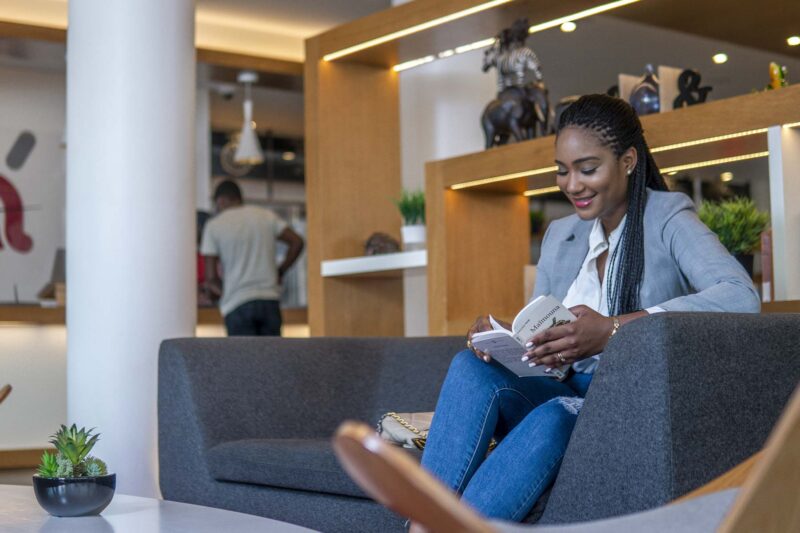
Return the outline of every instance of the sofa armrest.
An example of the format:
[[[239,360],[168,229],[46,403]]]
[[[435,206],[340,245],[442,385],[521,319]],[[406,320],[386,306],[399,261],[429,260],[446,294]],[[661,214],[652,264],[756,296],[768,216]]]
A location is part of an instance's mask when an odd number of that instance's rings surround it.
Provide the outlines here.
[[[707,313],[666,313],[645,317],[626,326],[610,341],[588,392],[542,522],[572,522],[620,515],[662,505],[718,476],[760,449],[800,378],[800,315],[763,315]]]

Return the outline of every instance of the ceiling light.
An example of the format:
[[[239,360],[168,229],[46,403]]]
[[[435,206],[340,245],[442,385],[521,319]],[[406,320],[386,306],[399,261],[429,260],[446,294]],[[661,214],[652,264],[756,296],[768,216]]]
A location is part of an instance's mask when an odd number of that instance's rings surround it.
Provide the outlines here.
[[[726,140],[747,136],[764,133],[768,132],[768,128],[758,128],[760,129],[749,130],[741,132],[711,137],[690,141],[657,147],[651,149],[651,153],[656,153],[694,146],[699,145]]]
[[[262,163],[264,159],[263,153],[256,132],[256,124],[253,118],[253,106],[251,92],[251,85],[258,80],[258,75],[252,71],[241,71],[238,76],[237,81],[243,84],[245,88],[243,107],[243,123],[238,143],[234,157],[234,161],[239,164],[254,165]]]
[[[723,64],[727,62],[728,58],[727,54],[723,53],[718,53],[713,56],[712,57],[713,62],[716,64]]]
[[[796,46],[800,45],[800,36],[790,36],[787,40],[787,44],[790,46]]]
[[[788,129],[800,126],[800,122],[797,122],[793,123],[783,124],[783,128],[785,129]]]
[[[769,155],[769,151],[760,152],[754,153],[731,157],[686,164],[661,169],[662,173],[667,173],[693,169],[746,160],[770,156]]]
[[[529,28],[529,33],[534,33],[562,25],[564,23],[582,19],[640,1],[641,0],[620,0],[601,5],[569,15],[546,22],[534,25]]]
[[[454,49],[455,53],[459,54],[482,48],[487,46],[491,46],[495,42],[495,38],[488,38],[465,45],[459,46]]]
[[[399,72],[434,61],[437,57],[431,55],[420,58],[396,65],[392,68],[395,72]]]
[[[564,25],[568,27],[571,24],[574,30],[575,26],[574,21],[640,1],[641,0],[619,0],[589,9],[529,27],[529,33],[535,33],[548,29]],[[492,37],[454,48],[455,55],[490,46],[495,42],[495,38]],[[411,68],[430,62],[429,57],[437,58],[435,56],[426,56],[425,58],[417,59],[396,65],[393,69],[397,72]],[[452,55],[448,49],[436,55],[440,58],[447,57]],[[410,33],[395,32],[393,39],[407,35]],[[330,60],[329,56],[341,57],[338,52],[324,56],[323,59]],[[379,45],[392,39],[385,40],[384,37],[375,40],[380,40]],[[361,44],[367,44],[372,41],[369,41]],[[425,29],[432,26],[427,26]],[[364,48],[359,48],[357,51]]]
[[[537,196],[541,195],[548,194],[561,191],[558,186],[552,186],[548,187],[530,190],[524,192],[523,195],[527,197]]]
[[[467,182],[458,183],[449,187],[453,190],[456,190],[468,188],[504,181],[525,177],[529,177],[541,174],[555,172],[559,167],[555,166],[543,168],[496,176],[476,180]]]
[[[291,151],[285,151],[287,152],[283,152],[281,156],[282,160],[287,161],[293,161],[297,158],[295,152]]]
[[[576,27],[577,27],[575,23],[571,21],[568,21],[561,24],[560,28],[562,32],[569,33],[575,31]]]
[[[322,56],[324,61],[330,61],[382,44],[459,19],[509,2],[512,0],[494,0],[452,14],[441,17],[398,31]]]
[[[729,172],[724,172],[720,174],[720,180],[723,182],[728,182],[732,181],[734,176],[733,173],[728,171]]]

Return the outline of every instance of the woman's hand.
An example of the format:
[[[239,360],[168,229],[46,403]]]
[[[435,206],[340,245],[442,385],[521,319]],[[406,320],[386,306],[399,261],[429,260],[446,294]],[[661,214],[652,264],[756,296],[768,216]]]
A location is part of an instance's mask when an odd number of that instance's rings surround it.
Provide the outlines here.
[[[467,345],[473,352],[478,357],[487,363],[491,361],[491,358],[490,354],[480,351],[472,346],[472,339],[473,335],[480,332],[492,330],[493,328],[488,316],[479,316],[467,332]],[[501,320],[495,320],[502,326],[509,330],[511,329],[511,325]]]
[[[525,355],[532,364],[539,365],[544,365],[551,368],[573,363],[599,353],[603,351],[608,341],[613,328],[613,320],[598,313],[587,306],[579,305],[569,309],[578,319],[571,323],[551,328],[533,337],[526,346],[530,349]],[[560,353],[564,361],[556,355]]]

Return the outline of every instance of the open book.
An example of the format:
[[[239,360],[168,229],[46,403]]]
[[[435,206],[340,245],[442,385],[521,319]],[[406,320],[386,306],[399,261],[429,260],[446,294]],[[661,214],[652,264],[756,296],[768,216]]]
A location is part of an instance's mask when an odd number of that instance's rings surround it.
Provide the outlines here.
[[[525,306],[513,320],[511,332],[504,328],[490,315],[490,320],[494,329],[477,333],[472,336],[472,343],[475,348],[488,354],[498,362],[520,377],[543,376],[552,377],[560,380],[566,377],[569,365],[553,369],[547,374],[545,366],[528,367],[528,362],[520,361],[527,350],[524,346],[535,335],[549,328],[576,320],[575,316],[557,300],[551,296],[539,296]]]

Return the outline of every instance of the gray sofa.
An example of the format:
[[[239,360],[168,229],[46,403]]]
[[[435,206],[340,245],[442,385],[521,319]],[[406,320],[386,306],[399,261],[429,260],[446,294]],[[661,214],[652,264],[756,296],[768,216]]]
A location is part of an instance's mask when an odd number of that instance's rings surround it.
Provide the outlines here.
[[[463,338],[440,338],[180,339],[165,341],[160,349],[158,394],[160,485],[165,499],[230,509],[296,523],[322,531],[402,531],[402,520],[366,498],[337,465],[329,441],[338,424],[346,418],[374,422],[386,411],[432,411],[452,354],[463,348]],[[595,519],[638,511],[661,505],[712,479],[760,449],[800,377],[800,315],[668,314],[646,317],[625,327],[612,339],[590,389],[541,522],[558,523]]]

